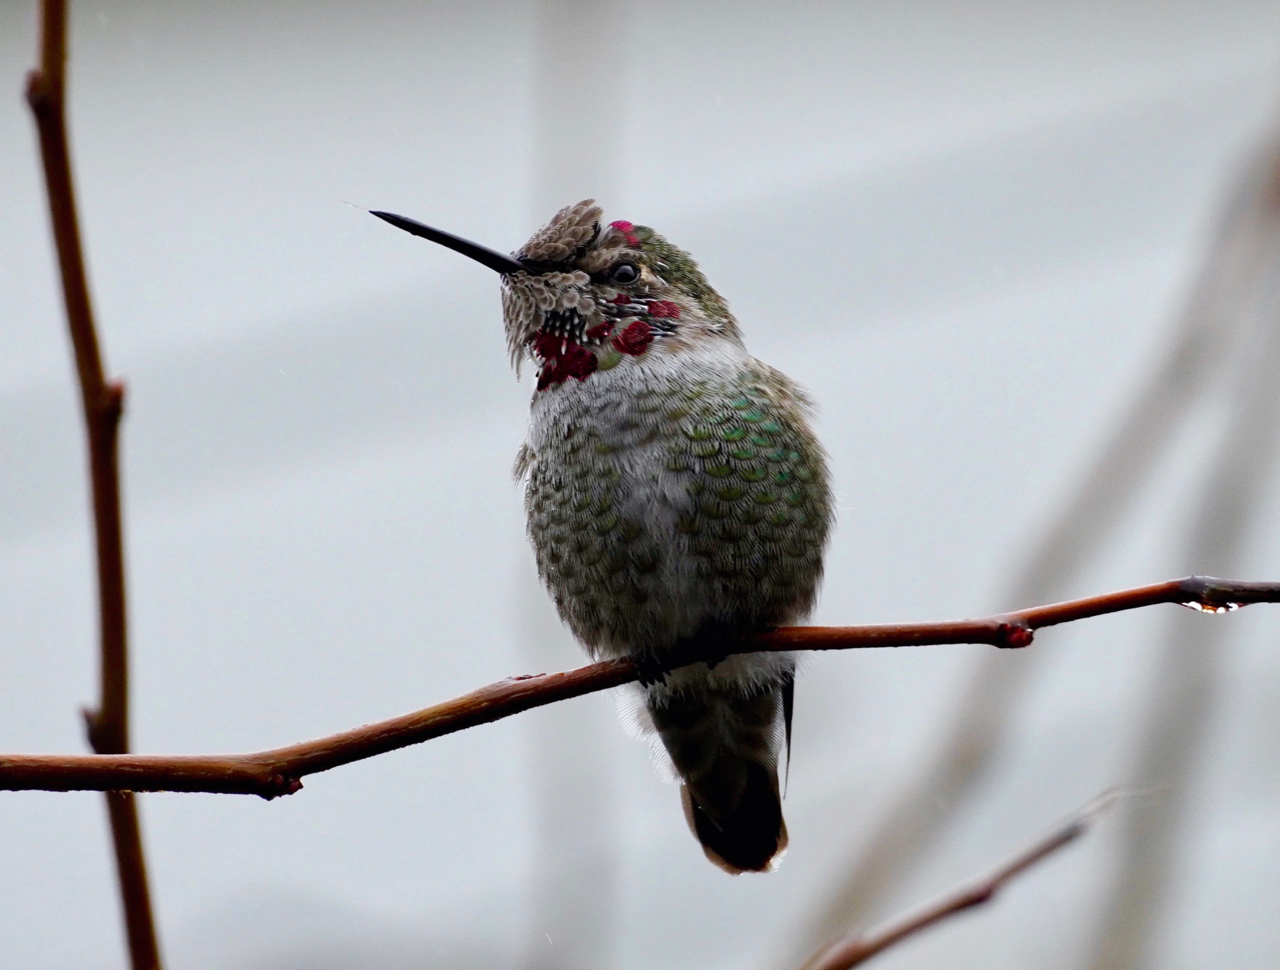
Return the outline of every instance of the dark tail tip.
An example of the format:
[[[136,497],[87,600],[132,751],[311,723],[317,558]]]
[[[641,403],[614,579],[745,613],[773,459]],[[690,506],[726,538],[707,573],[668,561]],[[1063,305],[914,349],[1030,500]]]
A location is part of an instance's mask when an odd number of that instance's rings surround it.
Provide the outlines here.
[[[721,824],[717,824],[702,808],[687,784],[683,786],[681,792],[686,818],[692,831],[702,845],[708,859],[730,874],[770,871],[789,842],[782,814],[776,772],[755,761],[747,766],[747,783],[739,803]]]

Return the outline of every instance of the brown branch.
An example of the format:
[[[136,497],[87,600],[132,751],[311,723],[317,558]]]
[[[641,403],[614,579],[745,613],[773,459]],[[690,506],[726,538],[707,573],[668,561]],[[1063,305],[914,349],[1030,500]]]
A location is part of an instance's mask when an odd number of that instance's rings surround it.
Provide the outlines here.
[[[803,966],[800,970],[849,970],[905,939],[945,919],[988,902],[1010,881],[1084,835],[1111,805],[1119,793],[1112,791],[1099,796],[1076,813],[1055,831],[1013,857],[990,874],[968,885],[959,887],[937,901],[868,933],[855,933],[841,938],[820,949]]]
[[[116,756],[129,750],[126,618],[124,572],[117,455],[118,431],[123,405],[123,386],[106,382],[92,314],[77,218],[66,128],[65,80],[67,12],[65,0],[42,0],[41,11],[40,67],[28,73],[26,94],[37,125],[68,323],[73,345],[87,432],[95,525],[100,623],[101,693],[97,711],[84,711],[89,741],[98,756]],[[133,970],[152,970],[160,965],[136,807],[131,792],[112,792],[107,799]]]
[[[248,794],[271,798],[300,790],[302,777],[503,718],[537,707],[628,683],[638,678],[637,666],[627,658],[599,662],[565,672],[509,678],[420,711],[320,739],[245,755],[0,755],[0,790],[39,790],[172,791]],[[1188,578],[977,619],[935,623],[893,624],[841,627],[792,627],[762,632],[713,657],[690,654],[673,658],[668,669],[697,662],[722,660],[729,653],[870,648],[971,643],[1013,648],[1030,645],[1035,629],[1160,603],[1180,603],[1207,612],[1224,612],[1249,603],[1280,602],[1280,583],[1241,582],[1194,576]]]

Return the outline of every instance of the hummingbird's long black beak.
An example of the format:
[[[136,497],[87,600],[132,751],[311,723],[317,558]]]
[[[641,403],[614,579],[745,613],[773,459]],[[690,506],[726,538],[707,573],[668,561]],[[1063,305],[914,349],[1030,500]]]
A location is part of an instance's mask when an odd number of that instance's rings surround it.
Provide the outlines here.
[[[512,257],[447,232],[442,231],[405,217],[384,211],[374,211],[370,210],[371,214],[403,230],[442,245],[466,256],[504,275],[527,270],[524,265]]]

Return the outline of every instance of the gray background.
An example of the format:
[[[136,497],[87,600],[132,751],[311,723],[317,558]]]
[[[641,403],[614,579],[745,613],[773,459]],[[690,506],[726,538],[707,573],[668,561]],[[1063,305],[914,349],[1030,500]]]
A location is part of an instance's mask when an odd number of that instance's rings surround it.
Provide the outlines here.
[[[1002,609],[1018,569],[1162,354],[1224,200],[1274,113],[1280,10],[1260,2],[916,3],[869,4],[73,4],[71,32],[71,133],[92,286],[109,370],[128,380],[124,465],[137,750],[210,753],[271,747],[414,709],[509,674],[581,662],[537,588],[510,469],[532,386],[507,370],[493,275],[341,204],[389,208],[510,250],[561,205],[595,194],[610,216],[652,225],[695,254],[738,315],[752,350],[813,390],[840,504],[817,623],[946,618]],[[943,738],[983,647],[811,656],[798,685],[786,864],[770,877],[729,879],[706,863],[642,745],[622,734],[609,695],[592,696],[307,779],[304,792],[284,800],[157,794],[140,799],[164,951],[173,968],[536,966],[765,968],[794,962],[863,839]],[[78,709],[96,694],[94,603],[81,433],[32,126],[19,93],[35,52],[33,3],[0,6],[0,310],[0,750],[83,751]],[[1225,619],[1189,618],[1230,627],[1205,735],[1190,773],[1175,869],[1150,958],[1160,967],[1272,966],[1280,949],[1280,610],[1261,607]],[[1151,610],[1041,635],[1042,662],[991,773],[884,909],[892,912],[990,864],[1111,783],[1130,781],[1168,617]],[[100,795],[19,793],[0,796],[0,944],[4,966],[120,967],[125,957]],[[1025,878],[995,905],[898,948],[879,967],[1074,967],[1088,964],[1119,854],[1120,825],[1113,823]],[[1205,567],[1184,557],[1186,528],[1223,415],[1207,405],[1171,450],[1100,558],[1063,595],[1147,582]],[[1234,572],[1280,578],[1275,482],[1268,484]]]

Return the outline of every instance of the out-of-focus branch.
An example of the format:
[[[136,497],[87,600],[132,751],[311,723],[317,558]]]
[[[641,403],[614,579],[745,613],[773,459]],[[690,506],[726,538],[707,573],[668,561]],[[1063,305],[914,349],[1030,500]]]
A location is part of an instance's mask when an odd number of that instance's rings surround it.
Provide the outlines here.
[[[630,659],[614,659],[565,672],[508,678],[424,710],[316,740],[254,754],[193,756],[129,755],[0,755],[0,790],[37,790],[178,791],[261,795],[268,799],[300,790],[302,777],[503,718],[537,707],[638,680],[641,672]],[[787,627],[755,634],[713,656],[694,654],[673,657],[666,670],[698,662],[716,662],[737,653],[965,644],[986,644],[1007,648],[1028,647],[1037,628],[1163,603],[1177,603],[1210,613],[1227,612],[1249,603],[1280,602],[1280,583],[1245,582],[1193,576],[1182,579],[976,619],[954,621],[838,627]]]
[[[1118,523],[1211,386],[1221,378],[1232,348],[1241,340],[1247,297],[1269,272],[1275,257],[1277,178],[1275,148],[1267,146],[1233,190],[1167,353],[1123,416],[1074,492],[1035,546],[1007,597],[1012,602],[1039,602],[1063,594],[1115,532]],[[1039,666],[1041,653],[1027,653],[1016,659],[991,655],[981,664],[960,701],[939,749],[893,799],[869,836],[859,839],[855,863],[845,867],[828,906],[805,932],[798,948],[802,953],[847,925],[866,923],[934,845],[938,833],[958,814],[996,757],[1007,734],[1011,718]]]
[[[1207,631],[1175,622],[1166,634],[1152,680],[1151,697],[1133,771],[1136,783],[1164,788],[1167,795],[1155,802],[1130,807],[1123,824],[1118,869],[1103,914],[1090,970],[1130,970],[1150,964],[1153,945],[1176,877],[1178,856],[1187,842],[1184,830],[1191,789],[1190,779],[1197,766],[1228,657],[1223,629]],[[1260,202],[1272,232],[1257,245],[1259,270],[1240,292],[1238,314],[1244,329],[1234,364],[1228,418],[1222,435],[1205,465],[1203,492],[1179,519],[1190,523],[1184,560],[1223,569],[1243,559],[1274,478],[1275,459],[1280,448],[1280,145],[1272,142],[1267,157],[1268,192]]]
[[[98,709],[85,712],[89,742],[98,755],[113,756],[129,751],[125,589],[117,453],[118,431],[123,405],[123,386],[105,380],[90,302],[75,205],[65,118],[65,80],[67,12],[65,0],[42,0],[41,11],[40,66],[27,76],[27,98],[37,125],[68,322],[72,340],[86,424],[95,523],[100,621],[101,693]],[[151,970],[160,966],[137,812],[131,792],[109,792],[107,799],[133,970]]]
[[[981,879],[953,890],[940,899],[868,933],[854,933],[832,942],[814,954],[800,970],[849,970],[907,938],[947,918],[988,902],[1010,881],[1084,835],[1110,806],[1118,795],[1113,791],[1099,796],[1075,814],[1055,831],[1030,846]]]

